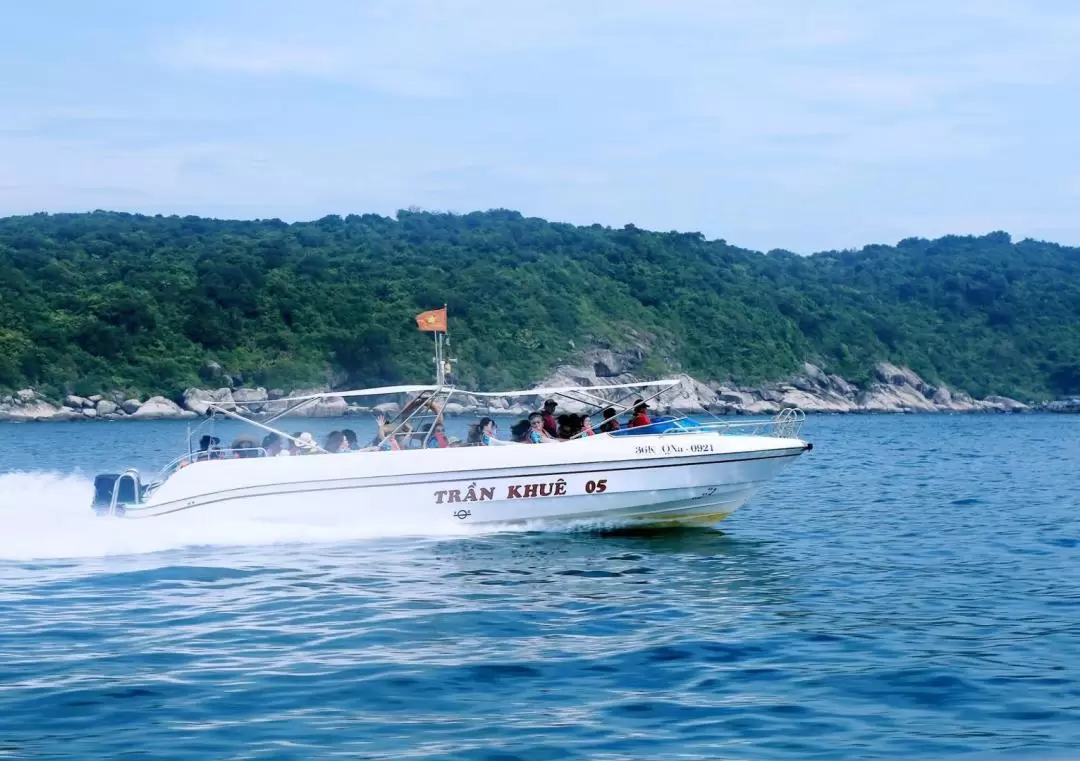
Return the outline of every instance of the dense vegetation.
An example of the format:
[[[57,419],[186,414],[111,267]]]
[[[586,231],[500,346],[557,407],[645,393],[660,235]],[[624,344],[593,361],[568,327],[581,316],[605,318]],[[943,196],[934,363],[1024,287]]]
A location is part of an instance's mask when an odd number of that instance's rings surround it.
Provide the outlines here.
[[[857,382],[882,358],[910,366],[925,377],[982,395],[994,392],[1029,397],[1080,393],[1080,250],[1037,241],[1012,242],[1007,234],[904,240],[898,244],[802,257],[786,252],[755,253],[695,234],[555,224],[503,210],[463,215],[402,212],[394,219],[371,215],[325,218],[309,223],[220,220],[107,213],[0,218],[0,386],[89,393],[109,389],[170,393],[198,383],[202,362],[213,358],[248,383],[284,387],[327,382],[427,382],[432,376],[430,335],[418,332],[412,317],[422,310],[449,304],[453,346],[462,383],[485,388],[527,385],[587,346],[647,347],[647,372],[660,373],[677,367],[698,377],[749,382],[786,376],[806,358]]]

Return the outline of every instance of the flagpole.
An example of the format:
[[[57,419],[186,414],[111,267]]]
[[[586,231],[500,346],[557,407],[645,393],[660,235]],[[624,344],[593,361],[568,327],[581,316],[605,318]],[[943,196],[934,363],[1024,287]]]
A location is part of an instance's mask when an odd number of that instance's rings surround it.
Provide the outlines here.
[[[439,387],[444,386],[444,378],[442,356],[442,334],[435,330],[435,352],[436,374],[436,382]]]
[[[443,312],[447,317],[445,331],[443,335],[443,360],[440,364],[442,370],[441,375],[441,380],[443,384],[447,383],[450,368],[449,351],[448,309],[448,304],[444,302]]]

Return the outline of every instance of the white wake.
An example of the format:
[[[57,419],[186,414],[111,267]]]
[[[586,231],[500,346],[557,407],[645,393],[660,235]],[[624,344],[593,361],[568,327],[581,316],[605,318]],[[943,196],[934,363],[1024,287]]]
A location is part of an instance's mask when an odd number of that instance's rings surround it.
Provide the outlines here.
[[[283,543],[321,543],[392,537],[469,535],[479,532],[465,524],[435,527],[411,524],[403,520],[400,506],[388,506],[382,510],[348,510],[318,523],[306,522],[302,510],[287,521],[231,516],[227,510],[198,510],[157,518],[132,520],[98,516],[91,510],[92,480],[86,476],[37,471],[0,474],[0,561],[119,556],[207,546],[260,546]]]

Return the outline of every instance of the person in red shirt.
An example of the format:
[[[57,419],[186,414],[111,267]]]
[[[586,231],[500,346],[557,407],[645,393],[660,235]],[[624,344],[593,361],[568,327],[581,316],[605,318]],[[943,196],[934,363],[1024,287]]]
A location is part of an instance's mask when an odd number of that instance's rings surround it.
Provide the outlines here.
[[[628,427],[636,427],[651,425],[651,420],[647,412],[648,406],[642,399],[637,399],[634,404],[632,417],[628,424]]]
[[[558,427],[557,422],[554,416],[554,412],[557,406],[556,402],[552,399],[549,399],[544,402],[543,411],[541,414],[542,418],[544,431],[552,438],[557,438],[558,434]]]
[[[603,410],[603,421],[598,429],[604,433],[611,433],[620,429],[620,423],[616,416],[616,410],[612,407],[608,407]]]

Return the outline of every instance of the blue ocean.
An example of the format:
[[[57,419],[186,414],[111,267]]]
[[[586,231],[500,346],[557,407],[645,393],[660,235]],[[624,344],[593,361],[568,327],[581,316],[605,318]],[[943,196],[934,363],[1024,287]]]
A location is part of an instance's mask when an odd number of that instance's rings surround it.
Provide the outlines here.
[[[95,518],[89,507],[92,474],[125,466],[158,468],[184,448],[185,423],[0,424],[0,759],[457,759],[477,761],[580,759],[1055,759],[1075,757],[1080,740],[1080,416],[811,416],[802,432],[816,447],[717,529],[641,532],[532,530],[412,536],[395,527],[396,505],[365,504],[338,525],[308,523],[302,499],[290,523],[253,523],[208,511],[166,523]],[[305,428],[321,435],[341,423],[309,420]]]

